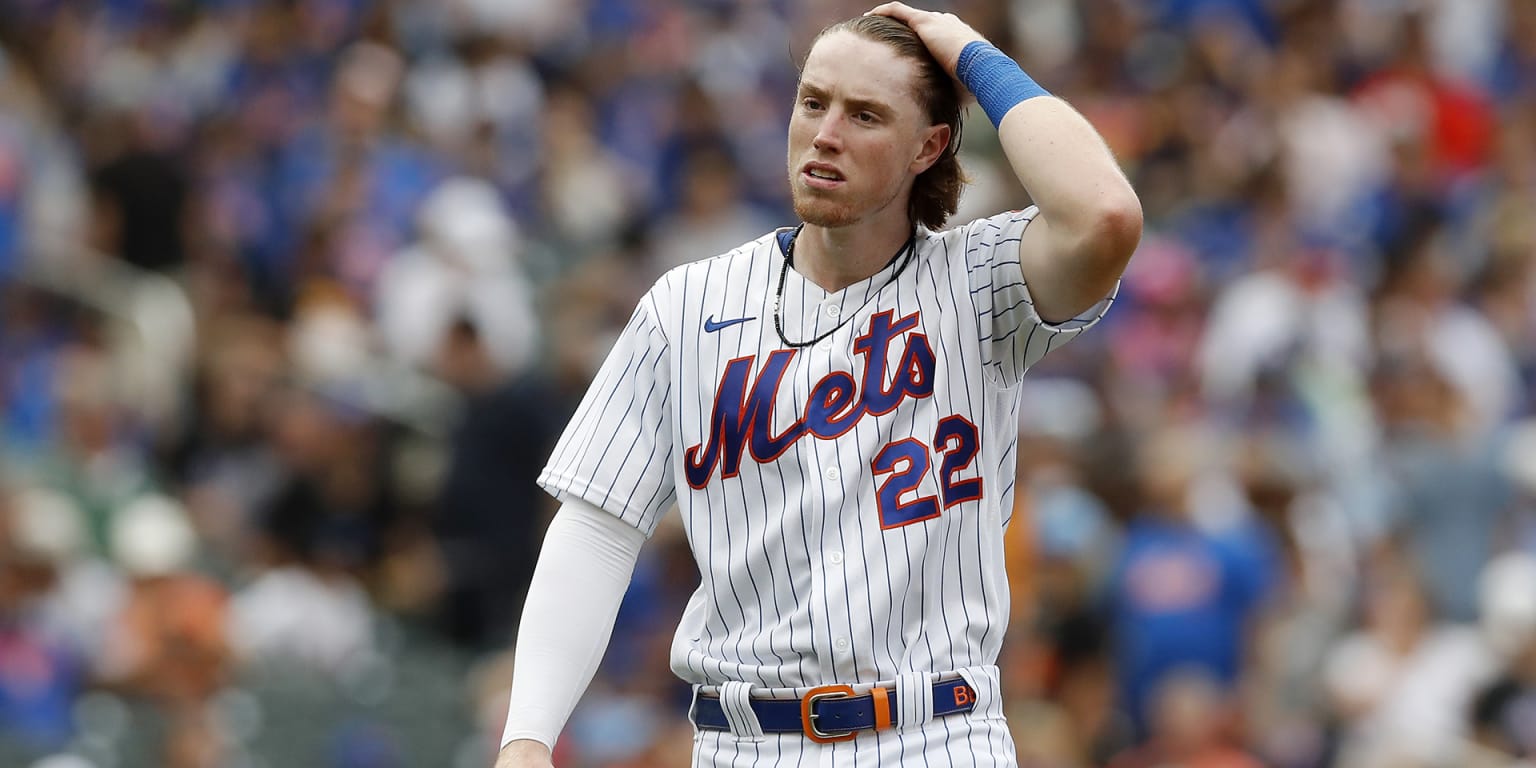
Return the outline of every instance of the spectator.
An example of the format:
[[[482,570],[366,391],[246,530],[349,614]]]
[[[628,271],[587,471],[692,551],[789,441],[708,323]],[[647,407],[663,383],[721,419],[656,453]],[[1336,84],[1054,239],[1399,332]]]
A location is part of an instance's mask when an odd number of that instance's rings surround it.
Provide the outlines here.
[[[1387,566],[1367,582],[1364,597],[1365,627],[1342,638],[1329,654],[1324,676],[1333,707],[1343,724],[1339,763],[1360,766],[1438,765],[1453,760],[1465,731],[1464,718],[1475,693],[1494,672],[1489,651],[1475,632],[1465,626],[1437,623],[1430,602],[1411,571]]]
[[[442,598],[445,627],[451,638],[470,647],[485,649],[510,647],[544,534],[554,509],[535,489],[538,472],[575,404],[548,376],[531,372],[511,377],[496,368],[479,335],[479,325],[462,320],[451,329],[440,350],[438,372],[462,391],[467,402],[451,440],[452,454],[433,527],[446,573]]]
[[[659,235],[653,245],[653,251],[657,256],[656,275],[678,265],[724,253],[752,240],[760,233],[772,227],[772,223],[744,201],[735,162],[726,150],[718,147],[701,147],[687,154],[683,164],[681,200],[677,211],[657,224]]]
[[[67,542],[60,540],[79,536],[78,527],[73,534],[63,525],[39,516],[37,506],[22,507],[7,489],[0,489],[0,739],[11,738],[39,751],[63,748],[76,731],[71,705],[88,681],[88,659],[81,651],[48,631],[41,607],[57,574],[54,557]]]
[[[1481,583],[1482,623],[1485,633],[1504,663],[1502,673],[1477,695],[1470,712],[1472,739],[1489,760],[1494,757],[1536,759],[1536,646],[1536,557],[1528,553],[1514,553],[1492,560],[1483,571]]]
[[[1435,368],[1422,362],[1385,360],[1377,369],[1373,386],[1385,442],[1379,453],[1384,480],[1391,489],[1384,513],[1390,545],[1402,548],[1423,578],[1430,597],[1442,617],[1457,622],[1468,622],[1476,617],[1476,577],[1481,565],[1497,552],[1511,496],[1508,481],[1498,469],[1499,443],[1488,435],[1466,433],[1465,399]]]
[[[1154,696],[1163,681],[1177,670],[1191,668],[1211,677],[1226,694],[1232,693],[1247,660],[1249,633],[1276,577],[1274,559],[1263,551],[1274,546],[1259,533],[1258,548],[1240,545],[1201,529],[1194,521],[1194,483],[1212,467],[1214,445],[1195,429],[1174,427],[1149,439],[1138,454],[1136,473],[1143,490],[1143,507],[1127,530],[1122,551],[1108,588],[1120,701],[1143,735],[1153,726]]]
[[[1109,763],[1109,768],[1154,768],[1171,764],[1193,768],[1260,768],[1261,762],[1232,745],[1232,710],[1224,706],[1222,688],[1201,672],[1174,673],[1162,680],[1156,693],[1151,737],[1145,745],[1122,754]]]
[[[489,183],[458,177],[438,185],[422,204],[419,216],[422,241],[394,255],[382,269],[373,303],[386,347],[397,360],[422,369],[429,368],[455,320],[463,318],[475,326],[493,363],[503,376],[515,376],[529,367],[536,357],[539,333],[532,292],[520,264],[518,228],[505,212],[498,193]]]

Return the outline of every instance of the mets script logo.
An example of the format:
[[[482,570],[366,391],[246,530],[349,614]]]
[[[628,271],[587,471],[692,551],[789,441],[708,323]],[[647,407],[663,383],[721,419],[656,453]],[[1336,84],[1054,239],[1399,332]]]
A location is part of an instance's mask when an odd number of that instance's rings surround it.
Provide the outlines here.
[[[805,435],[831,440],[848,432],[866,415],[879,415],[891,412],[906,398],[925,398],[933,395],[935,356],[925,334],[913,332],[920,320],[917,312],[893,321],[893,312],[885,311],[872,316],[866,333],[855,340],[852,350],[865,359],[861,383],[849,372],[835,371],[822,378],[812,389],[797,420],[777,431],[771,421],[777,391],[796,350],[772,351],[750,384],[755,355],[728,361],[715,398],[707,442],[686,449],[686,477],[693,489],[705,488],[719,463],[722,478],[736,477],[745,450],[759,463],[774,461]],[[905,333],[905,347],[893,376],[888,375],[888,353],[893,342]]]

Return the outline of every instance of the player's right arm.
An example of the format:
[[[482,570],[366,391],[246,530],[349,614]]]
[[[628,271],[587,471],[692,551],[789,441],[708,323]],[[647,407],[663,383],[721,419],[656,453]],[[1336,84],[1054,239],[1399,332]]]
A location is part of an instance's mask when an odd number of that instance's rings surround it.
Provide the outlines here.
[[[645,535],[638,529],[580,499],[567,500],[550,526],[530,587],[518,635],[509,708],[496,768],[545,768],[551,765],[551,750],[579,698],[590,683],[610,639],[617,611],[630,581]]]
[[[549,767],[550,752],[582,693],[590,683],[609,641],[618,608],[629,583],[640,548],[676,498],[671,477],[671,346],[659,320],[668,289],[665,278],[642,300],[584,396],[539,479],[539,484],[563,502],[547,533],[524,608],[515,651],[513,685],[497,768]]]

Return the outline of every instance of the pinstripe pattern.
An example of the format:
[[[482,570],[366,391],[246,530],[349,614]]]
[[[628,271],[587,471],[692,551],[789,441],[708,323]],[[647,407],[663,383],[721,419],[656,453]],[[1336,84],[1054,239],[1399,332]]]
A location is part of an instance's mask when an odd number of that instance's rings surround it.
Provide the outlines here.
[[[711,686],[739,680],[764,689],[793,689],[822,684],[891,681],[901,674],[995,667],[1009,608],[1001,534],[1012,508],[1019,381],[1036,361],[1097,321],[1113,300],[1107,299],[1078,319],[1053,327],[1039,321],[1019,266],[1016,245],[1035,213],[1033,208],[982,219],[946,232],[920,231],[915,259],[893,284],[886,285],[897,264],[831,295],[791,270],[785,286],[782,311],[785,333],[792,339],[813,338],[847,321],[825,341],[790,355],[770,403],[766,438],[782,434],[808,413],[808,400],[827,375],[843,370],[862,386],[866,358],[854,348],[880,312],[898,320],[916,314],[917,327],[898,336],[885,352],[886,388],[898,377],[906,348],[920,333],[933,351],[932,395],[908,395],[886,414],[866,413],[834,439],[807,433],[770,461],[758,462],[748,441],[735,476],[725,477],[725,448],[700,488],[691,486],[685,472],[689,447],[700,457],[710,443],[717,396],[730,361],[751,361],[744,392],[751,392],[780,343],[773,329],[771,301],[783,254],[773,233],[719,257],[679,267],[663,276],[642,301],[557,446],[539,482],[560,498],[581,497],[649,533],[675,500],[702,576],[673,640],[672,669],[686,681]],[[903,764],[924,754],[929,765],[1009,765],[1013,751],[997,705],[964,718],[945,718],[844,744],[816,746],[796,736],[748,742],[716,733],[701,733],[695,747],[702,765]],[[883,529],[872,459],[891,442],[914,438],[931,451],[932,465],[908,499],[940,493],[942,458],[933,443],[939,420],[958,414],[977,427],[980,450],[953,480],[981,479],[981,498],[961,501],[929,519]],[[705,333],[704,323],[754,318]],[[738,420],[737,400],[722,408]]]

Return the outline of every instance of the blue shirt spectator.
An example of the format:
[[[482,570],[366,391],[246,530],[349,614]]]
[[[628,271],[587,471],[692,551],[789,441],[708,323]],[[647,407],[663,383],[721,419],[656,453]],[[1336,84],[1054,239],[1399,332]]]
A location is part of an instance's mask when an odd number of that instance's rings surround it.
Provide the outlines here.
[[[1187,524],[1149,516],[1131,524],[1109,586],[1111,620],[1116,633],[1117,681],[1122,701],[1141,733],[1145,733],[1151,700],[1161,680],[1176,670],[1195,667],[1228,686],[1236,681],[1243,662],[1245,639],[1250,623],[1276,578],[1278,563],[1273,537],[1259,527],[1246,527],[1214,536]]]

